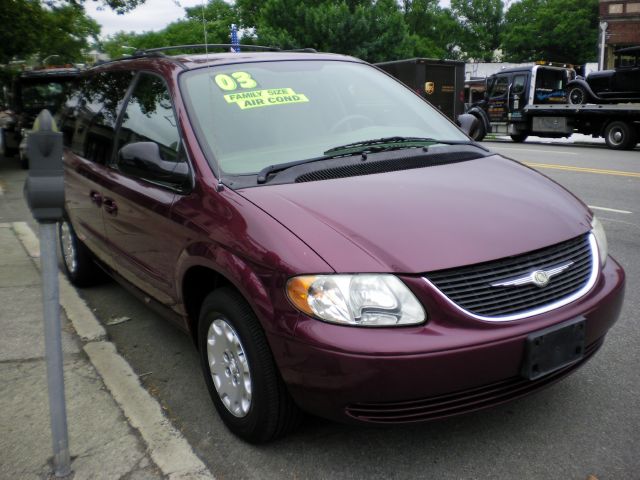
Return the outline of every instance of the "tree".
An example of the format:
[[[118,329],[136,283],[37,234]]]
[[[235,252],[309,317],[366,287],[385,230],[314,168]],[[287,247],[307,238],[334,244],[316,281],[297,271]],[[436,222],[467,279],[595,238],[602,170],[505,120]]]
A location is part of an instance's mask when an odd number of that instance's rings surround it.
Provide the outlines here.
[[[35,0],[0,0],[0,34],[0,63],[7,63],[15,57],[22,58],[36,51],[39,45],[38,31],[31,27],[35,24],[42,24],[44,15],[39,1]]]
[[[267,0],[257,9],[246,15],[240,8],[240,18],[254,18],[256,22],[256,32],[258,43],[279,46],[283,48],[314,48],[319,50],[353,55],[371,62],[400,59],[411,55],[412,51],[408,30],[399,7],[395,0],[341,0],[337,1],[289,0]],[[256,5],[251,2],[242,2],[246,4]]]
[[[494,61],[494,53],[501,45],[501,30],[504,18],[503,0],[451,0],[451,11],[458,21],[461,29],[460,36],[460,45],[464,53],[465,58],[471,58],[475,60]]]
[[[528,61],[543,60],[581,64],[595,60],[597,56],[598,18],[598,0],[522,0],[521,2],[513,3],[506,14],[503,42],[505,58],[510,61]]]
[[[71,4],[64,5],[53,6],[45,10],[45,25],[38,33],[40,40],[39,53],[42,58],[52,55],[57,55],[56,62],[63,63],[70,63],[83,60],[84,53],[88,50],[90,38],[96,41],[100,32],[100,25],[94,20],[86,15],[83,6]]]
[[[89,47],[88,39],[97,37],[100,30],[99,25],[86,15],[83,7],[76,4],[59,4],[43,5],[39,0],[0,0],[0,20],[2,27],[0,31],[0,63],[6,63],[15,58],[23,58],[33,55],[38,56],[41,60],[50,55],[57,55],[56,62],[66,62],[81,61],[83,57],[82,52]]]
[[[439,0],[404,0],[403,5],[404,20],[410,32],[415,56],[421,57],[450,58],[457,58],[459,46],[456,39],[460,38],[461,28],[450,10],[440,6]]]
[[[140,34],[120,32],[110,36],[102,45],[103,50],[112,58],[117,58],[127,54],[131,54],[133,50],[138,49],[142,50],[157,47],[176,45],[201,44],[205,43],[205,25],[207,43],[230,43],[230,25],[236,22],[237,17],[235,6],[229,4],[222,0],[212,0],[204,7],[204,24],[202,7],[186,8],[186,19],[173,22],[160,31],[151,31]]]

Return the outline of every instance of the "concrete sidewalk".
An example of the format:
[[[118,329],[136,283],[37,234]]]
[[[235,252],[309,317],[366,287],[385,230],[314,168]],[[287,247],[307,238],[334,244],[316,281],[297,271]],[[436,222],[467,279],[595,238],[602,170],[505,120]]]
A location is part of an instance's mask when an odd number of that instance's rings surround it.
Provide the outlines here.
[[[69,479],[209,479],[213,478],[182,436],[163,415],[157,402],[142,388],[136,375],[108,341],[104,330],[71,286],[61,276],[62,334],[66,399],[72,474]],[[45,359],[38,241],[25,223],[0,223],[0,412],[0,479],[47,479],[52,473],[52,452]]]

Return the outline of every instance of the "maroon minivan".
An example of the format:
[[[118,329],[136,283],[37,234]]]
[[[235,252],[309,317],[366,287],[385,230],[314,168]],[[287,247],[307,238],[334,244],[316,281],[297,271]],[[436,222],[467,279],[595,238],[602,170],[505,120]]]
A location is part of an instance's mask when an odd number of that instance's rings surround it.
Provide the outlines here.
[[[221,418],[233,432],[251,443],[269,441],[293,429],[304,411],[340,421],[386,424],[433,420],[499,404],[545,387],[576,369],[597,351],[621,310],[625,272],[607,253],[607,239],[600,223],[579,199],[541,174],[478,145],[418,95],[377,68],[351,57],[305,52],[251,52],[166,56],[155,50],[92,68],[84,75],[78,95],[59,120],[65,135],[66,218],[59,229],[64,268],[71,281],[80,286],[96,281],[98,265],[191,335],[199,348],[206,384]]]

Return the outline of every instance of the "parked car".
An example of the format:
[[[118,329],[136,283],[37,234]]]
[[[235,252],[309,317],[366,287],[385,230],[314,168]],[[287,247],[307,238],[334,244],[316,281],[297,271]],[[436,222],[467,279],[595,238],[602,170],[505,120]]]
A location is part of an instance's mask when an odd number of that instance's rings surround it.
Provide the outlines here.
[[[375,67],[351,57],[319,53],[251,51],[170,56],[154,51],[91,68],[82,78],[78,103],[65,116],[74,133],[67,137],[64,155],[66,218],[58,227],[65,274],[79,287],[95,282],[97,264],[192,336],[199,351],[205,382],[219,415],[231,431],[249,442],[263,442],[282,436],[297,425],[301,410],[343,422],[385,424],[432,420],[494,406],[545,387],[577,369],[599,349],[618,316],[623,299],[624,271],[609,255],[603,226],[579,199],[538,172],[483,148],[413,91]]]
[[[640,46],[635,46],[615,50],[615,69],[589,73],[586,78],[579,77],[566,85],[568,99],[570,104],[601,103],[640,102]]]
[[[22,72],[14,81],[9,109],[0,116],[0,143],[3,148],[2,154],[9,157],[19,153],[22,168],[28,168],[28,160],[26,156],[26,135],[31,128],[36,117],[42,109],[48,109],[53,115],[57,115],[59,110],[66,102],[70,93],[74,88],[80,72],[76,67],[49,67],[41,69]]]

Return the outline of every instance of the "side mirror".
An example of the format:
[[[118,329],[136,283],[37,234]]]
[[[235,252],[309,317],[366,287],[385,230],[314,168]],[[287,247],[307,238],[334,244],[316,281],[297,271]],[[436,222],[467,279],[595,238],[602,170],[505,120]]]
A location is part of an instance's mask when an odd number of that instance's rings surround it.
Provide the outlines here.
[[[469,114],[461,114],[457,119],[456,123],[464,133],[468,136],[473,138],[473,133],[478,129],[479,119],[475,115]]]
[[[120,149],[118,153],[117,166],[122,172],[145,179],[178,186],[183,186],[189,177],[189,168],[186,162],[167,161],[163,159],[159,145],[154,142],[135,142],[126,145]]]

